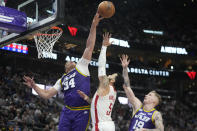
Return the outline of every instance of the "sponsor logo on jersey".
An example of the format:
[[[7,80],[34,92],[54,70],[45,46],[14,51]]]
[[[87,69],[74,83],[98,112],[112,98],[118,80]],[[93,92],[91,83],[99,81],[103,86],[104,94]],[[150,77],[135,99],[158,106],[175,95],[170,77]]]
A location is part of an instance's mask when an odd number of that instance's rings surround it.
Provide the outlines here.
[[[145,113],[140,113],[137,115],[135,115],[135,118],[139,118],[139,120],[146,122],[147,122],[151,119],[148,117],[147,117]]]

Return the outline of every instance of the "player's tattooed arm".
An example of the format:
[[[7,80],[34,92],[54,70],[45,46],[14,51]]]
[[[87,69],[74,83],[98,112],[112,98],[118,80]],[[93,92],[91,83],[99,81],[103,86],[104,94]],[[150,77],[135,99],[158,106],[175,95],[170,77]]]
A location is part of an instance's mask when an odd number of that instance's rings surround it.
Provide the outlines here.
[[[162,116],[160,112],[158,112],[155,114],[155,118],[154,121],[155,119],[155,124],[157,131],[164,131],[164,128]]]
[[[129,58],[128,60],[128,55],[124,55],[124,53],[121,58],[120,58],[123,70],[123,72],[122,73],[124,74],[122,74],[124,79],[124,84],[126,87],[130,87],[130,82],[128,74],[128,70],[127,69],[130,62]]]
[[[124,67],[123,69],[123,73],[124,83],[126,87],[130,87],[130,80],[129,79],[127,67]]]
[[[127,69],[130,62],[130,59],[129,61],[128,55],[124,55],[124,53],[121,58],[120,57],[121,63],[123,70],[122,74],[124,79],[124,83],[123,87],[126,94],[130,103],[133,105],[134,111],[134,112],[138,109],[139,109],[142,104],[140,100],[136,97],[135,96],[135,95],[130,86],[130,82],[128,74],[128,70]]]
[[[90,104],[91,104],[92,99],[89,97],[83,92],[79,90],[77,90],[77,91],[80,96],[81,97]]]
[[[164,129],[163,120],[160,112],[157,112],[155,115],[154,121],[155,119],[155,125],[156,129],[144,129],[144,128],[136,130],[137,131],[164,131]]]

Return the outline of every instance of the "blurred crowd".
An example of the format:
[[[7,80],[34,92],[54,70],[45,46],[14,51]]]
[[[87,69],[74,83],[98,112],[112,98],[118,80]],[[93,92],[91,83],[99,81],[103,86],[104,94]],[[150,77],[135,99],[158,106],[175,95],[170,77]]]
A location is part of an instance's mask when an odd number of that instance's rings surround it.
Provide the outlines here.
[[[130,41],[132,45],[136,43],[141,46],[144,45],[168,45],[179,46],[183,47],[194,46],[194,42],[197,42],[196,31],[197,31],[196,26],[197,19],[193,13],[195,9],[193,8],[189,10],[188,7],[184,7],[184,2],[181,6],[181,1],[177,7],[178,2],[173,3],[169,1],[169,5],[163,3],[159,1],[148,1],[150,2],[132,1],[126,0],[122,1],[114,0],[113,2],[116,8],[115,14],[112,18],[103,20],[99,25],[102,31],[110,31],[113,35],[113,37],[117,37],[126,40]],[[68,19],[67,20],[68,24],[75,25],[87,31],[89,30],[89,26],[92,18],[95,12],[100,1],[95,1],[93,2],[85,0],[83,1],[75,0],[77,1],[69,2],[66,6],[66,10]],[[144,29],[149,30],[159,31],[163,31],[163,36],[157,35],[148,35],[143,32]],[[83,13],[78,14],[78,11],[83,11]]]
[[[162,112],[165,126],[165,130],[168,131],[197,131],[197,112],[190,108],[189,107],[189,106],[180,102],[180,101],[178,102],[174,100],[169,100],[171,101],[165,101],[162,106],[161,111]]]
[[[50,98],[48,101],[32,94],[32,90],[24,85],[23,84],[22,77],[28,73],[21,69],[13,69],[9,66],[3,67],[5,66],[0,66],[0,111],[0,126],[2,131],[32,131],[36,130],[49,131],[57,131],[58,127],[59,118],[62,107],[62,103],[56,98]],[[189,103],[184,104],[180,101],[175,100],[165,99],[159,109],[163,115],[163,119],[165,127],[165,131],[197,131],[197,112],[189,108]],[[112,118],[115,122],[116,127],[116,131],[124,131],[128,130],[129,125],[132,114],[132,109],[127,105],[121,105],[117,99],[112,114]],[[45,84],[53,84],[46,79],[40,79],[40,82],[38,78],[45,78],[44,75],[40,75],[39,73],[35,73],[34,77],[36,78],[36,82],[40,83],[45,82]],[[57,78],[54,76],[48,80],[50,80],[54,82],[53,85]],[[90,124],[89,130],[91,130],[91,126]],[[188,99],[188,95],[186,99]]]
[[[27,73],[22,70],[17,70],[13,71],[11,67],[7,66],[8,67],[0,67],[0,75],[1,73],[0,80],[0,126],[2,131],[29,131],[40,130],[44,131],[53,130],[57,130],[57,127],[59,120],[60,107],[58,106],[57,105],[53,98],[46,100],[34,95],[32,95],[32,90],[24,85],[22,81],[22,77]]]

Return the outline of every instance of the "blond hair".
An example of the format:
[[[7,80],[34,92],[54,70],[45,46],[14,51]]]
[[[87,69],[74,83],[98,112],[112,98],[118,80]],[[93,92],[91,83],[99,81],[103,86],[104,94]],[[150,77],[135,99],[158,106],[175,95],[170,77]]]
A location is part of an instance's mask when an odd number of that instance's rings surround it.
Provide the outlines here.
[[[161,95],[160,95],[154,90],[152,91],[151,92],[155,94],[155,95],[158,99],[158,104],[156,105],[160,105],[162,102],[162,100]]]

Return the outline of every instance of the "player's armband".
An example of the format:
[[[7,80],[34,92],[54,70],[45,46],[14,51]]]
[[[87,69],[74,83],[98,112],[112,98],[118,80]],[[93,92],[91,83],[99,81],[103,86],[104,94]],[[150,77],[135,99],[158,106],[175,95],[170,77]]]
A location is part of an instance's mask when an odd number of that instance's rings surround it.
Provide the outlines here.
[[[106,53],[107,47],[106,46],[102,46],[101,51],[99,56],[98,65],[99,66],[98,69],[98,76],[102,76],[106,75],[106,67],[105,69],[106,61]]]
[[[85,59],[82,57],[78,62],[76,66],[77,70],[83,75],[87,76],[91,76],[90,75],[89,71],[88,66],[90,62],[90,60]]]

